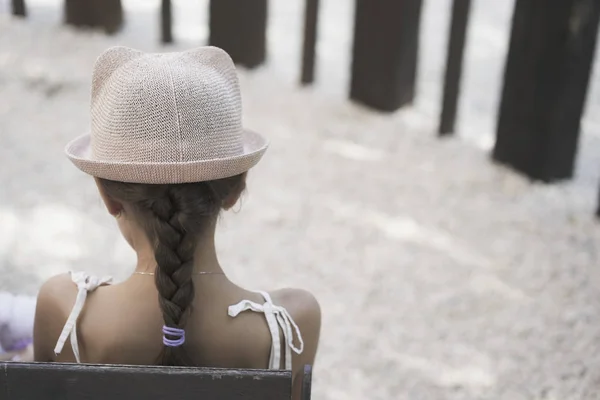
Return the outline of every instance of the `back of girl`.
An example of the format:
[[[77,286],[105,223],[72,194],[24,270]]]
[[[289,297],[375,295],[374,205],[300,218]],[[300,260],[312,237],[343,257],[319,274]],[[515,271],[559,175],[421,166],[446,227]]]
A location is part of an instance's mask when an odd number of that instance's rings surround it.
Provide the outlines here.
[[[74,165],[94,178],[108,212],[115,217],[120,231],[137,255],[136,271],[123,283],[113,284],[111,277],[95,277],[80,271],[54,277],[44,284],[38,296],[34,330],[34,353],[36,361],[49,361],[151,365],[155,364],[242,368],[289,369],[298,377],[303,364],[314,364],[320,330],[320,310],[317,302],[310,293],[297,289],[284,289],[271,292],[246,290],[229,280],[217,257],[214,238],[219,213],[234,206],[245,189],[247,171],[259,161],[268,146],[264,137],[242,127],[240,89],[233,62],[224,51],[211,46],[180,53],[150,54],[122,47],[107,49],[94,66],[91,105],[91,131],[67,144],[67,155]]]

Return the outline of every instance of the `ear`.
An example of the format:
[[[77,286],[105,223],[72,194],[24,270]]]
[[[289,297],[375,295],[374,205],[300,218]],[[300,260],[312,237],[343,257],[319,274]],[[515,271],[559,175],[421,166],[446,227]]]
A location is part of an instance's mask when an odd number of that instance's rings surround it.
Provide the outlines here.
[[[222,207],[226,211],[230,209],[237,203],[241,196],[241,192],[236,192],[235,196],[233,193],[223,200]]]
[[[240,182],[238,186],[223,200],[222,207],[226,211],[232,208],[239,200],[242,194],[246,188],[246,184],[247,172],[245,172],[242,177]]]
[[[107,195],[103,187],[97,178],[94,178],[99,191],[101,197],[108,211],[112,216],[116,216],[121,213],[124,209],[123,204],[112,198]]]

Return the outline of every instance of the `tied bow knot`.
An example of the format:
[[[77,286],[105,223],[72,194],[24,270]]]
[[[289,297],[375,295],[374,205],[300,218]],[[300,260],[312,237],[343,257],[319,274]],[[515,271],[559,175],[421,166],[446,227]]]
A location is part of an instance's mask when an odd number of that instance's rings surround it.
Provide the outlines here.
[[[79,291],[85,290],[86,292],[93,291],[98,287],[104,285],[112,283],[112,278],[107,276],[100,278],[95,276],[91,276],[84,273],[79,272],[77,273],[72,273],[71,275],[73,280],[76,284]]]

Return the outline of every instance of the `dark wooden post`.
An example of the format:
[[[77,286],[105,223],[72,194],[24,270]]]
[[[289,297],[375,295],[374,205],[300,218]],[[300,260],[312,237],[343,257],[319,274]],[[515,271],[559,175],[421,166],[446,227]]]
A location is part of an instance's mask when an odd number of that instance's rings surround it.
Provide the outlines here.
[[[315,58],[317,35],[318,16],[319,0],[306,0],[305,10],[304,33],[303,50],[302,67],[301,84],[311,84],[314,80],[314,76]]]
[[[210,0],[210,31],[209,44],[223,49],[228,52],[236,64],[242,65],[248,68],[253,68],[263,63],[266,58],[266,34],[267,12],[267,0]]]
[[[121,0],[65,0],[65,23],[78,27],[103,28],[108,34],[116,33],[121,27],[123,23],[123,12]]]
[[[26,5],[25,4],[25,0],[12,0],[12,13],[14,16],[18,16],[25,17],[27,13]]]
[[[355,22],[350,98],[373,108],[384,111],[394,111],[404,105],[411,103],[414,99],[419,39],[419,31],[422,0],[356,0]]]
[[[463,57],[471,0],[453,0],[452,17],[447,57],[442,110],[439,131],[439,135],[447,135],[454,132],[458,101],[460,92],[460,84],[462,72]]]
[[[162,0],[161,5],[161,39],[162,43],[173,43],[172,28],[172,6],[170,0]]]
[[[564,0],[558,1],[536,0],[517,0],[513,18],[509,53],[506,68],[497,131],[497,139],[492,158],[512,167],[533,179],[549,182],[572,177],[580,127],[580,121],[585,101],[594,54],[600,14],[600,2],[596,0]]]

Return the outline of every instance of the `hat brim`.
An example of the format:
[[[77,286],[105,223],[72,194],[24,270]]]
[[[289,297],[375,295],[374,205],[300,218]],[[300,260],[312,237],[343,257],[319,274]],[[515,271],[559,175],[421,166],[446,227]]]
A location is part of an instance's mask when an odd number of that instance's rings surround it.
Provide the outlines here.
[[[120,162],[96,160],[91,158],[91,143],[90,134],[86,134],[76,138],[67,145],[65,151],[68,157],[74,165],[82,171],[92,176],[109,180],[132,183],[157,184],[166,184],[189,183],[215,180],[234,176],[247,171],[256,165],[268,147],[268,141],[259,134],[245,129],[242,134],[243,153],[234,157],[175,163],[158,163]]]

